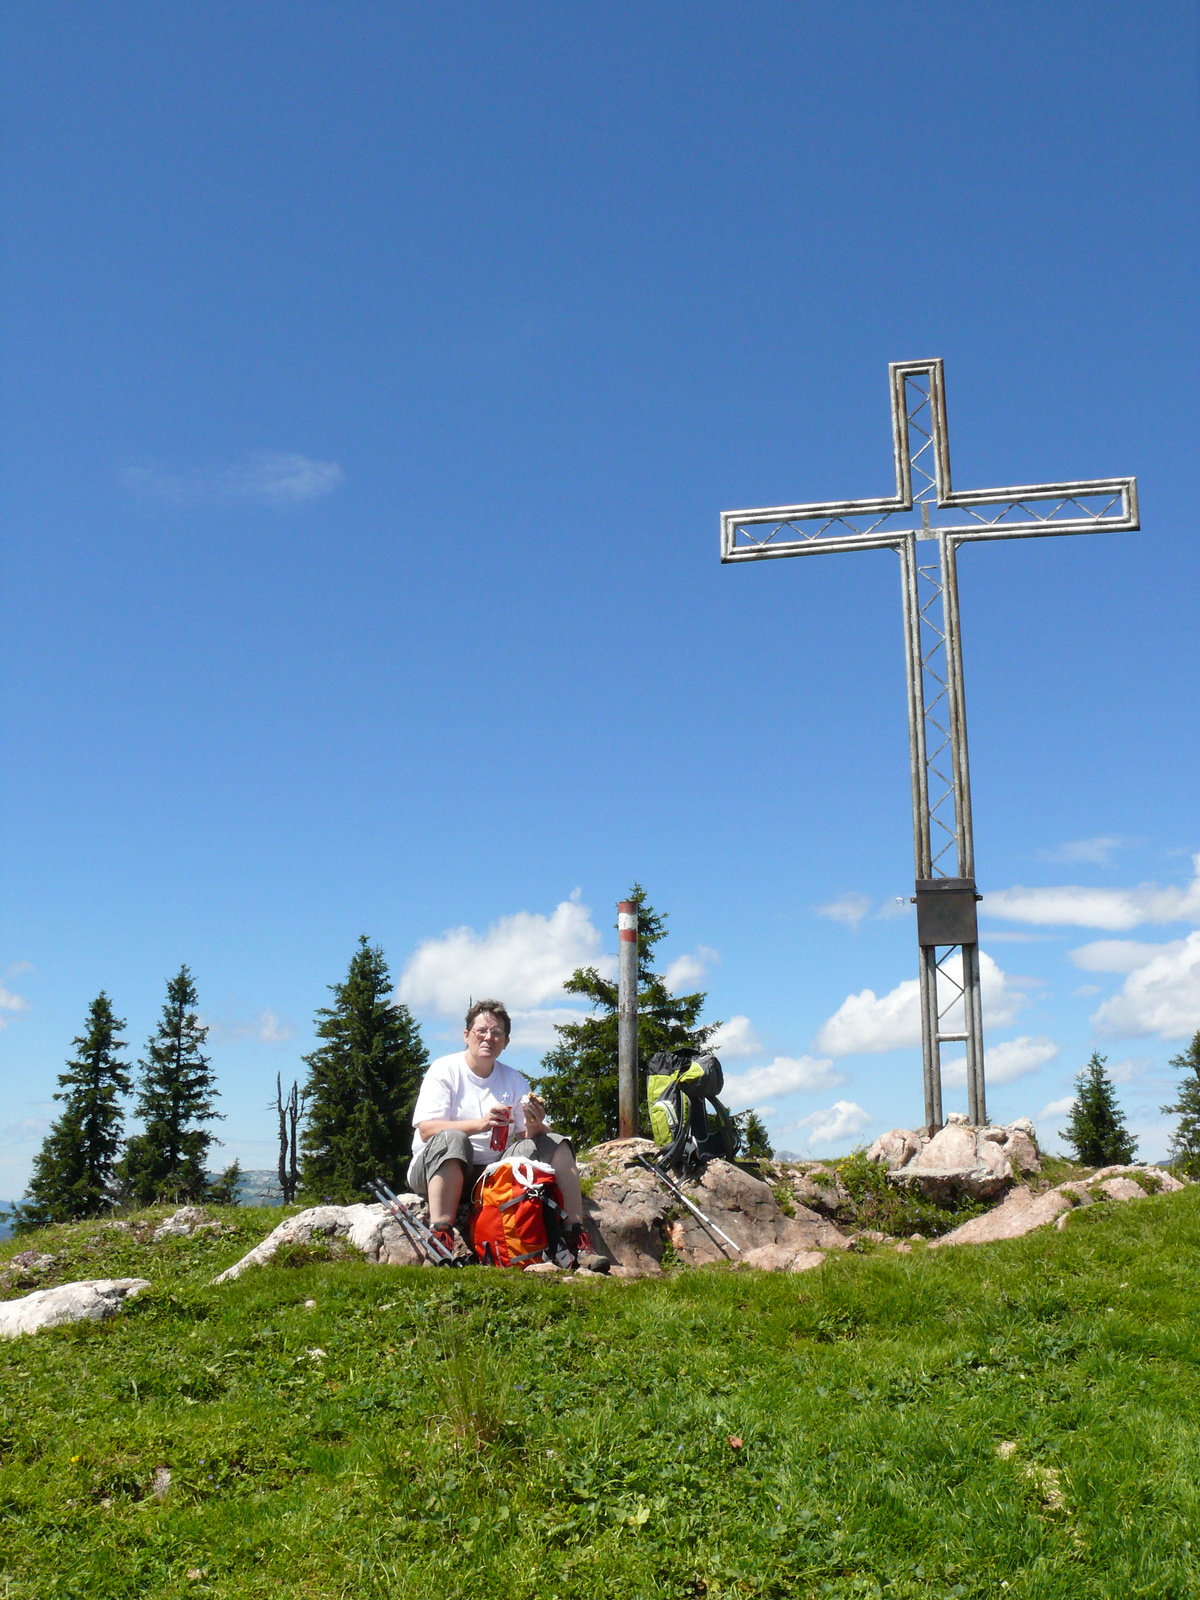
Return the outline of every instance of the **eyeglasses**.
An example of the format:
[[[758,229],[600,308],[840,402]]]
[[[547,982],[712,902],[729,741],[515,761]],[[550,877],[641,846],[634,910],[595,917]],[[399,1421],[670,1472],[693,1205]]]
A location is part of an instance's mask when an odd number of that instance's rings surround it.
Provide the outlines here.
[[[502,1028],[487,1028],[481,1029],[477,1028],[471,1030],[471,1036],[480,1039],[492,1038],[499,1039],[504,1039],[506,1036]]]

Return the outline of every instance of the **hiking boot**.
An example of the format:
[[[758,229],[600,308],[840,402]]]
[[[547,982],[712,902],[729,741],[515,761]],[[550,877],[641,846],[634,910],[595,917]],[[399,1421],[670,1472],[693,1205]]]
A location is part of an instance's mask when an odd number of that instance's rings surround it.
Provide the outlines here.
[[[582,1224],[574,1224],[567,1230],[567,1244],[576,1266],[586,1271],[606,1273],[610,1270],[611,1264],[607,1259],[596,1252],[588,1234]]]

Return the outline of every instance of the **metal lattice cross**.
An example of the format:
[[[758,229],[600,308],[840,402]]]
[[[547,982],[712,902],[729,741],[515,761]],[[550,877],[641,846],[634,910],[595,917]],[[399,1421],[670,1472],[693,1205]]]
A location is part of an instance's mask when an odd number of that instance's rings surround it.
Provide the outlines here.
[[[894,363],[889,366],[896,486],[893,497],[812,503],[721,514],[721,560],[732,562],[890,547],[901,557],[905,625],[926,1124],[931,1131],[942,1125],[940,1045],[959,1041],[966,1045],[969,1119],[976,1125],[986,1123],[986,1107],[974,860],[956,565],[957,547],[967,542],[1138,529],[1136,480],[1131,477],[964,491],[952,489],[942,360]],[[937,541],[937,561],[921,565],[916,548],[919,541]],[[963,1028],[952,1032],[948,1018],[962,1008]],[[956,876],[949,876],[943,862],[954,847]],[[946,964],[960,951],[960,977]]]

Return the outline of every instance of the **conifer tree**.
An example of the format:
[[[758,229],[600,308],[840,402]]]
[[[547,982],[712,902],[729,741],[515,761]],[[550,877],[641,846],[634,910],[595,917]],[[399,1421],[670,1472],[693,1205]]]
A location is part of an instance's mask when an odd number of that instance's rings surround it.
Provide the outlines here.
[[[1172,1162],[1179,1165],[1186,1174],[1192,1177],[1200,1177],[1200,1031],[1196,1032],[1187,1051],[1171,1059],[1169,1064],[1186,1075],[1179,1086],[1177,1103],[1159,1108],[1164,1114],[1180,1116],[1180,1122],[1170,1141],[1168,1153]]]
[[[556,1131],[568,1133],[580,1148],[618,1137],[618,985],[592,967],[577,969],[564,986],[568,992],[588,998],[597,1014],[578,1023],[556,1024],[559,1042],[542,1060],[543,1076],[533,1081]],[[638,1057],[641,1070],[656,1052],[689,1047],[700,1048],[720,1024],[699,1025],[698,1018],[707,998],[704,992],[673,996],[652,966],[655,946],[666,936],[666,914],[657,913],[646,900],[643,886],[635,884],[628,897],[638,905]],[[639,1124],[648,1137],[648,1111],[639,1092]]]
[[[201,1202],[208,1196],[206,1165],[210,1146],[218,1140],[201,1125],[223,1116],[215,1110],[216,1086],[209,1059],[202,1051],[208,1031],[195,1012],[197,989],[187,965],[167,985],[167,997],[157,1031],[148,1041],[146,1058],[139,1061],[140,1072],[136,1110],[144,1123],[144,1131],[130,1139],[117,1174],[129,1199],[140,1205],[162,1200]]]
[[[116,1196],[114,1165],[121,1143],[123,1112],[117,1096],[131,1092],[131,1082],[125,1064],[118,1059],[127,1042],[116,1037],[126,1024],[115,1017],[108,996],[102,990],[89,1009],[84,1033],[73,1040],[74,1055],[58,1078],[60,1090],[53,1098],[64,1102],[63,1114],[54,1122],[35,1160],[26,1200],[14,1212],[15,1231],[98,1216],[113,1203]]]
[[[733,1119],[741,1134],[741,1151],[746,1157],[754,1159],[759,1158],[772,1159],[773,1150],[767,1130],[755,1109],[751,1108],[736,1115]]]
[[[390,975],[382,952],[362,935],[344,981],[330,986],[335,1005],[318,1009],[316,1033],[325,1042],[304,1059],[309,1073],[303,1093],[309,1105],[302,1140],[301,1186],[306,1198],[341,1201],[364,1199],[369,1181],[377,1178],[400,1188],[412,1149],[411,1114],[429,1057],[415,1022],[405,1005],[392,1003]]]
[[[1075,1081],[1075,1098],[1067,1128],[1058,1133],[1072,1149],[1076,1160],[1087,1166],[1098,1167],[1132,1162],[1138,1140],[1127,1128],[1125,1117],[1118,1104],[1114,1086],[1105,1069],[1106,1057],[1095,1051]]]

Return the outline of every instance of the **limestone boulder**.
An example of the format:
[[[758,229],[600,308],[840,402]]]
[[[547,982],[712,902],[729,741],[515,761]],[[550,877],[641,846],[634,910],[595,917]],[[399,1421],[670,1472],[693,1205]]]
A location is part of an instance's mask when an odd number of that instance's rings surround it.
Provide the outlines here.
[[[212,1281],[217,1284],[234,1280],[249,1268],[270,1261],[282,1246],[323,1242],[344,1241],[374,1263],[384,1265],[420,1265],[421,1257],[400,1226],[381,1204],[357,1204],[349,1206],[323,1206],[310,1208],[282,1222],[258,1245]],[[405,1203],[421,1204],[417,1196],[400,1196]]]
[[[1073,1205],[1071,1198],[1055,1189],[1035,1196],[1029,1188],[1018,1187],[1011,1190],[997,1206],[980,1216],[974,1218],[932,1243],[931,1248],[939,1248],[952,1245],[984,1243],[1019,1237],[1054,1220]]]
[[[857,1215],[857,1207],[835,1168],[817,1164],[787,1174],[784,1180],[789,1183],[796,1201],[801,1205],[834,1221],[852,1222]]]
[[[849,1248],[849,1241],[824,1217],[804,1206],[798,1206],[794,1217],[786,1217],[769,1185],[730,1163],[717,1159],[709,1161],[701,1174],[680,1184],[684,1192],[707,1217],[736,1243],[742,1255],[768,1244],[784,1248],[792,1259],[801,1251]],[[678,1257],[690,1266],[737,1257],[735,1252],[712,1230],[679,1205],[671,1238]]]
[[[976,1133],[968,1126],[951,1121],[941,1129],[914,1158],[910,1165],[913,1170],[972,1170],[976,1164]]]
[[[16,1300],[0,1303],[0,1337],[12,1338],[84,1320],[101,1321],[116,1315],[128,1299],[150,1286],[149,1280],[137,1278],[83,1280],[33,1292]]]
[[[1007,1129],[1007,1137],[1003,1144],[1004,1151],[1016,1174],[1036,1174],[1042,1171],[1038,1150],[1035,1141],[1022,1129],[1012,1126]]]
[[[920,1153],[923,1141],[919,1135],[907,1129],[893,1129],[877,1138],[866,1152],[866,1161],[885,1164],[890,1171],[904,1166]]]
[[[964,1196],[977,1200],[993,1199],[1003,1193],[1013,1182],[1013,1168],[1002,1144],[987,1136],[989,1129],[978,1131],[962,1121],[950,1121],[903,1167],[889,1171],[889,1181],[912,1187],[927,1198],[945,1204]]]
[[[585,1226],[595,1248],[619,1266],[640,1271],[659,1271],[664,1244],[663,1225],[673,1201],[659,1182],[638,1162],[639,1155],[654,1160],[658,1148],[649,1140],[608,1141],[588,1152],[585,1174],[594,1180],[591,1193],[584,1198]]]
[[[1093,1179],[1094,1185],[1111,1199],[1121,1201],[1137,1200],[1145,1197],[1145,1190],[1131,1178],[1123,1176],[1114,1176],[1101,1180],[1097,1185]]]
[[[636,1160],[640,1154],[654,1160],[658,1150],[649,1140],[612,1141],[589,1152],[587,1164],[595,1183],[585,1201],[585,1223],[596,1247],[624,1268],[659,1270],[665,1244],[670,1244],[677,1260],[689,1266],[742,1258],[764,1250],[757,1263],[771,1270],[785,1270],[802,1251],[848,1248],[849,1243],[831,1222],[814,1210],[799,1204],[794,1217],[785,1215],[769,1183],[730,1163],[712,1159],[697,1177],[678,1180],[685,1195],[716,1225],[714,1229],[699,1220]],[[719,1236],[719,1228],[739,1247],[735,1250]]]
[[[169,1237],[188,1237],[201,1232],[219,1232],[220,1224],[206,1218],[202,1208],[188,1205],[179,1208],[153,1231],[152,1242],[158,1242]]]
[[[1126,1165],[1111,1165],[1097,1170],[1089,1181],[1094,1184],[1115,1177],[1123,1177],[1139,1173],[1151,1189],[1158,1193],[1174,1193],[1184,1188],[1185,1184],[1172,1174],[1158,1167],[1141,1164],[1128,1164]]]

